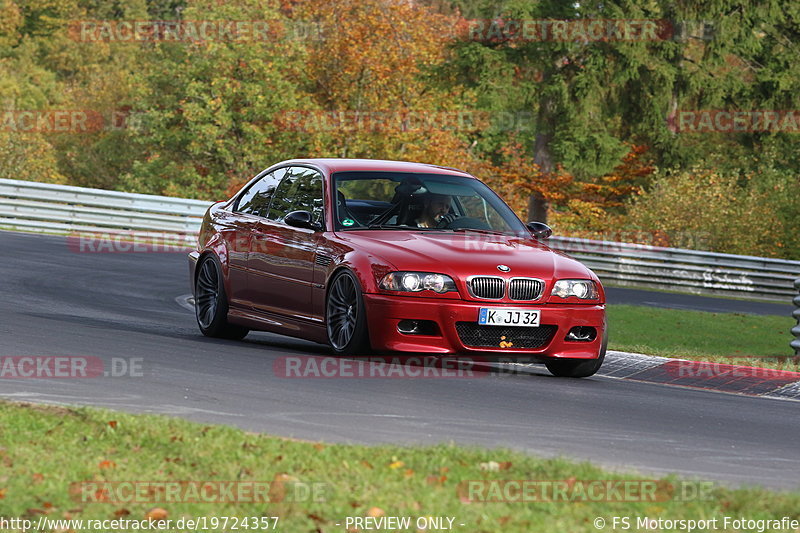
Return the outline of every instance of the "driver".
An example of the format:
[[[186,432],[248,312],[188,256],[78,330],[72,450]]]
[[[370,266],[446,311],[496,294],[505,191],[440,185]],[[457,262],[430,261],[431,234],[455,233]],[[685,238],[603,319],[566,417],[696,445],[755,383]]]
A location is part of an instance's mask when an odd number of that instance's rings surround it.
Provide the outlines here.
[[[423,209],[416,221],[417,227],[432,228],[437,228],[442,218],[449,213],[452,203],[452,197],[449,195],[429,193],[424,196],[423,203]]]

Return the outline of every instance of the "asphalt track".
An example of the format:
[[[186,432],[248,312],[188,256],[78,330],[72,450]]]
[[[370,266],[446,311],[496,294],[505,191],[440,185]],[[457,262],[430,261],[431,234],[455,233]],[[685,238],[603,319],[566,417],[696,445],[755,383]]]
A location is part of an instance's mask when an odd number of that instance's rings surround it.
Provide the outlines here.
[[[685,389],[598,376],[582,380],[557,379],[543,371],[536,375],[496,375],[466,379],[286,379],[275,376],[272,365],[279,356],[303,354],[328,355],[323,346],[270,334],[252,334],[244,341],[216,341],[200,336],[191,313],[175,300],[188,292],[186,257],[184,253],[77,253],[68,248],[65,238],[0,232],[4,260],[0,266],[0,356],[92,356],[102,358],[109,369],[112,358],[139,358],[143,376],[76,379],[0,379],[0,396],[15,400],[103,406],[127,411],[163,413],[205,422],[229,424],[250,430],[304,439],[360,443],[433,443],[444,442],[513,448],[545,456],[564,456],[588,460],[617,469],[647,473],[672,472],[736,485],[756,484],[777,488],[800,488],[800,403]],[[663,301],[671,306],[743,310],[780,313],[780,304],[774,308],[739,301],[617,289],[609,292],[611,302],[640,303]]]

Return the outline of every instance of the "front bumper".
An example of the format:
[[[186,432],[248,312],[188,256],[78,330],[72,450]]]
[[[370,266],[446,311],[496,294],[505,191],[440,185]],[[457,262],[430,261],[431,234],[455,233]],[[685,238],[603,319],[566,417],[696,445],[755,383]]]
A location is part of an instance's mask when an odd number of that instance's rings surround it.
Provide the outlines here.
[[[430,299],[412,296],[407,297],[377,294],[364,294],[370,338],[373,349],[380,350],[442,354],[490,354],[499,359],[507,358],[540,361],[556,358],[595,359],[599,355],[606,326],[605,305],[536,304],[472,302],[452,299]],[[465,344],[456,329],[456,322],[467,322],[477,324],[480,307],[505,307],[528,307],[541,310],[540,325],[556,326],[555,332],[547,342],[536,348],[472,346]],[[425,320],[435,322],[438,329],[437,335],[413,335],[401,333],[398,329],[398,323],[402,320]],[[576,326],[591,326],[597,329],[596,338],[590,342],[566,341],[565,337],[571,328]]]

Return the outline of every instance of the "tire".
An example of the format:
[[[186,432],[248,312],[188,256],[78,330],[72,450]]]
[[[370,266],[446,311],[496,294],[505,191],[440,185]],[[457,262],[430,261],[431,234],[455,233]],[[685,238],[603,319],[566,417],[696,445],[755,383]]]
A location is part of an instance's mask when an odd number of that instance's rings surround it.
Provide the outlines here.
[[[195,282],[195,313],[198,326],[203,335],[210,337],[238,340],[242,339],[249,333],[249,329],[237,325],[229,324],[227,320],[228,306],[220,265],[213,255],[205,255],[198,264]]]
[[[608,337],[605,331],[598,358],[589,360],[577,359],[564,359],[547,361],[545,365],[552,375],[559,377],[580,378],[592,376],[599,370],[603,362],[606,353]]]
[[[342,270],[331,279],[326,299],[326,327],[328,342],[334,352],[338,355],[364,355],[369,353],[370,347],[364,302],[362,293],[358,280],[349,270]]]

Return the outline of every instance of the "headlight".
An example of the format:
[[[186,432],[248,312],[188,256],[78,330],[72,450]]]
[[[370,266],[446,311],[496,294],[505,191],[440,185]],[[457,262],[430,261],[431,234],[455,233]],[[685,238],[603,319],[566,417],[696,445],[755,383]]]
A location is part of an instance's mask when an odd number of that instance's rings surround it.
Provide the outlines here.
[[[576,297],[580,299],[591,300],[598,298],[598,291],[595,282],[590,280],[558,280],[554,285],[550,295],[562,298]]]
[[[381,289],[394,291],[413,292],[419,292],[425,290],[431,290],[438,293],[445,293],[451,291],[456,291],[455,283],[449,276],[437,273],[419,272],[392,272],[383,277],[379,285]]]

